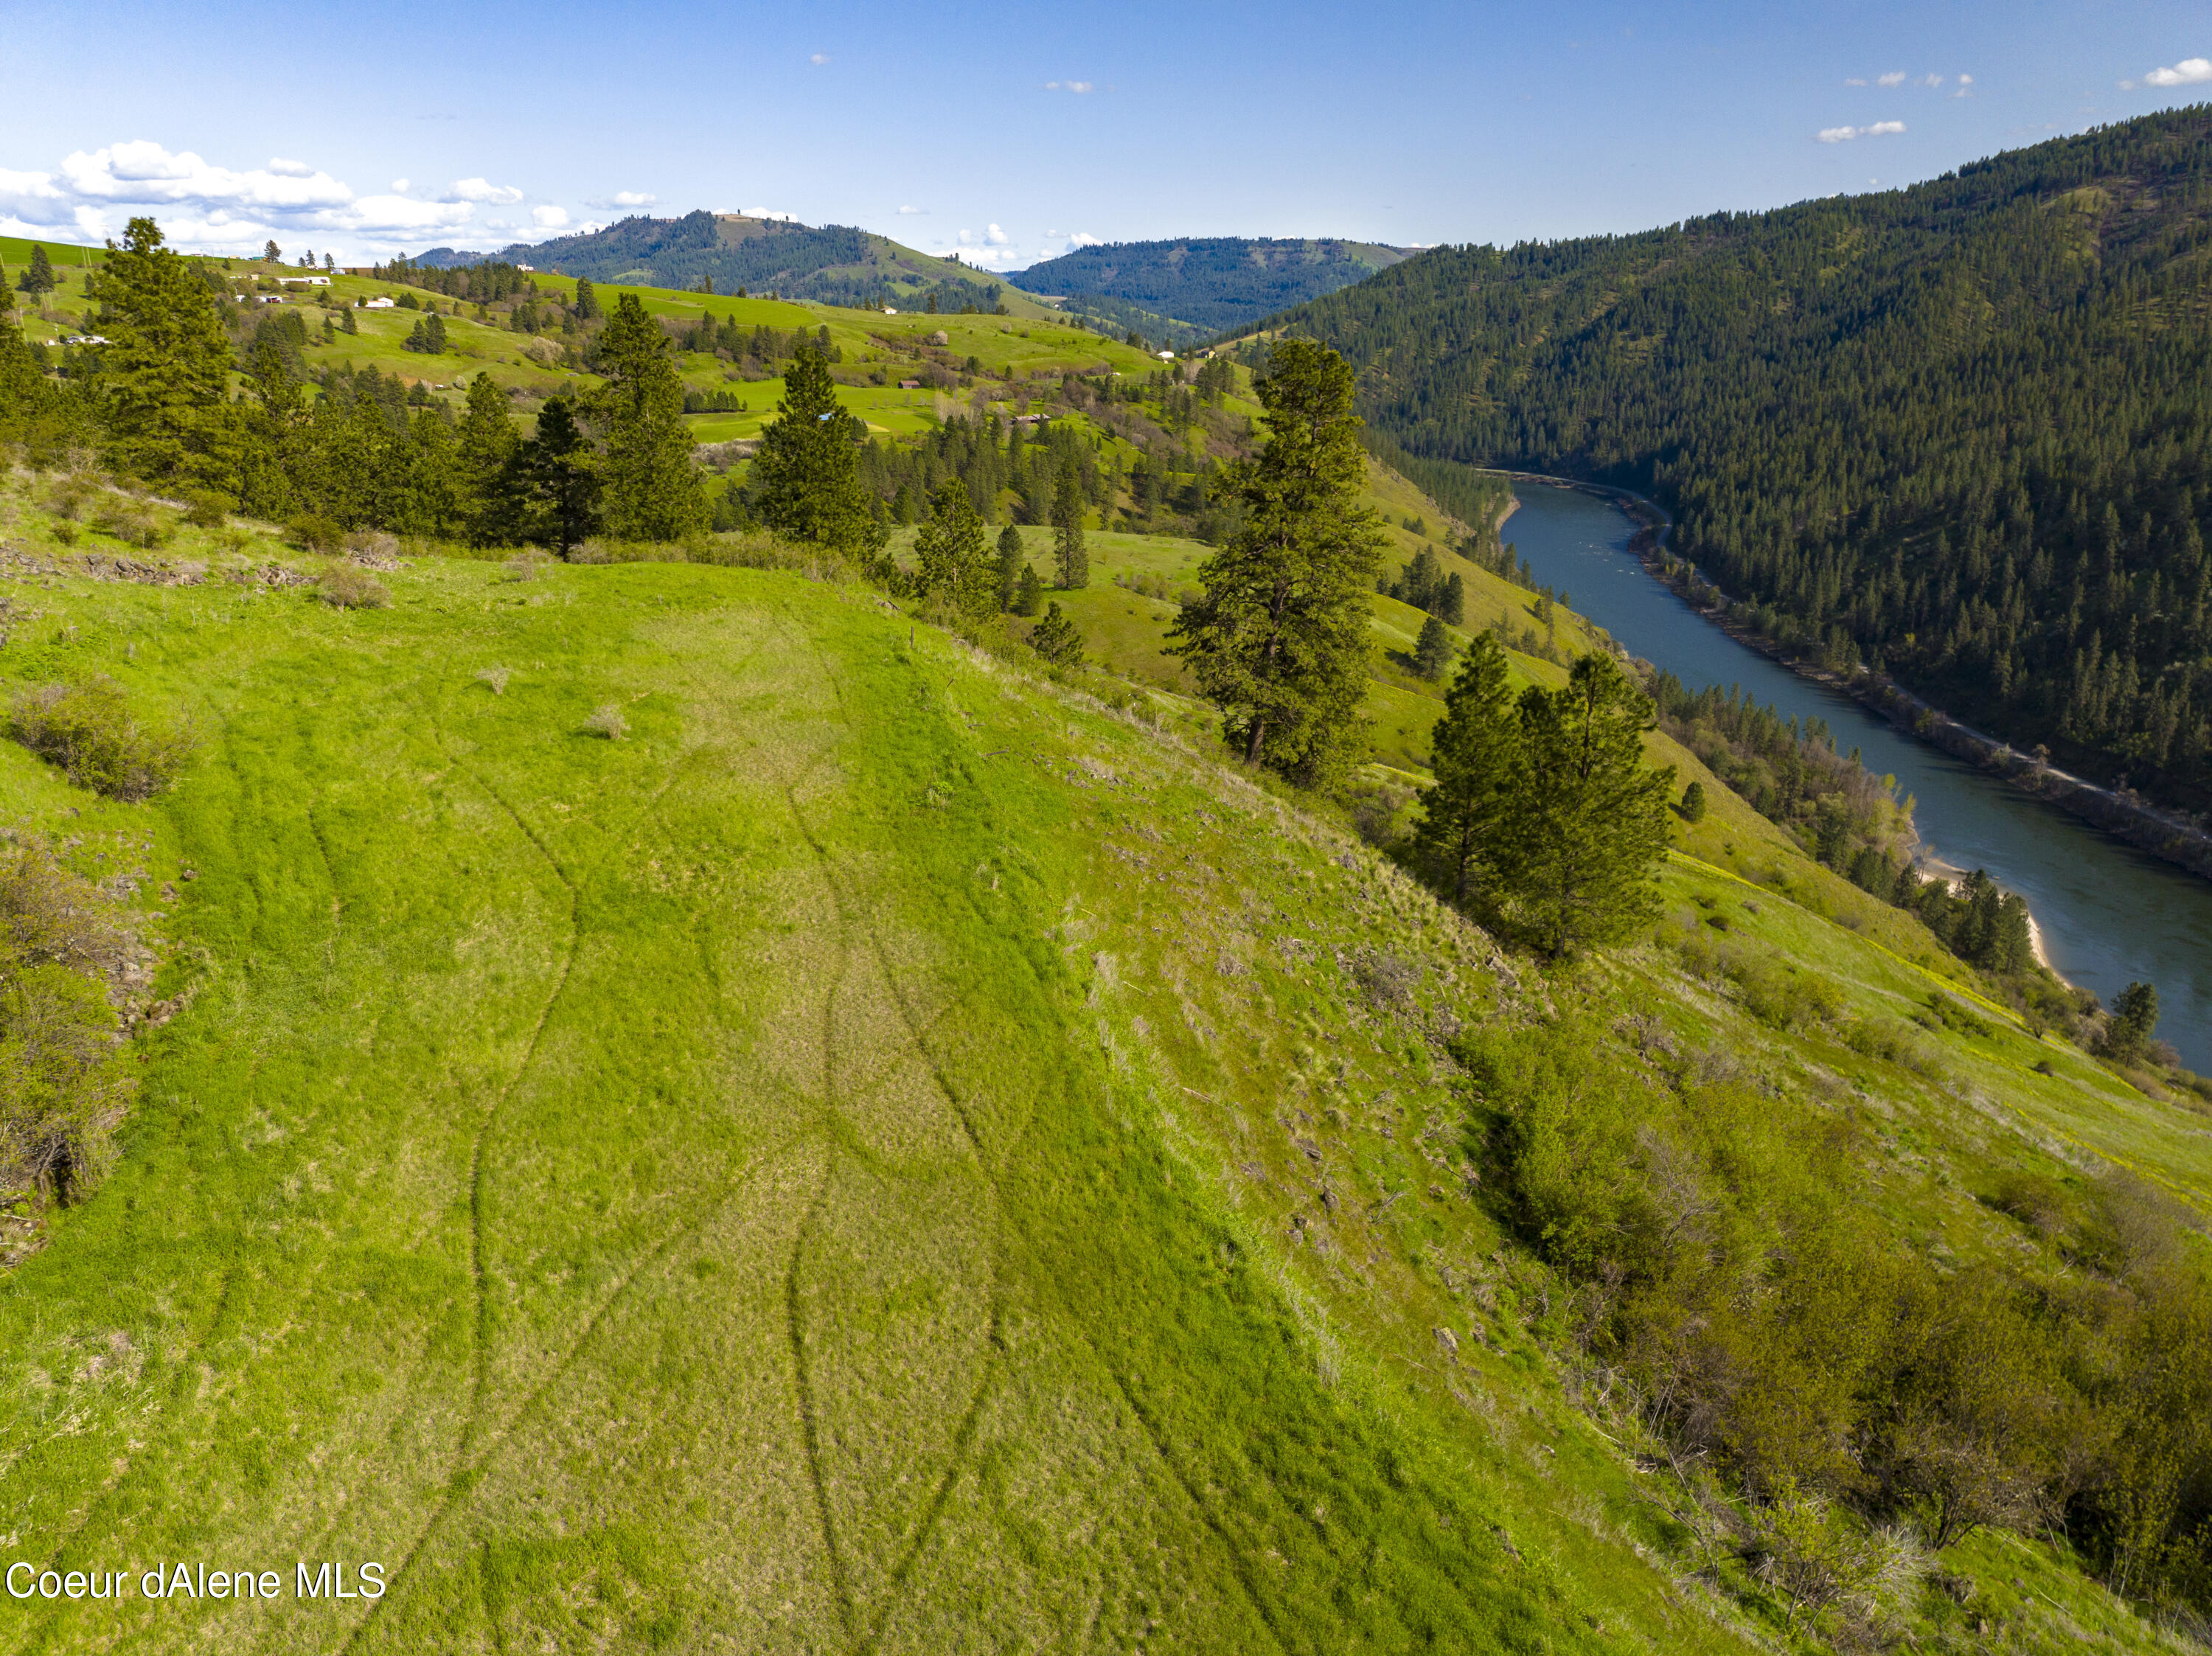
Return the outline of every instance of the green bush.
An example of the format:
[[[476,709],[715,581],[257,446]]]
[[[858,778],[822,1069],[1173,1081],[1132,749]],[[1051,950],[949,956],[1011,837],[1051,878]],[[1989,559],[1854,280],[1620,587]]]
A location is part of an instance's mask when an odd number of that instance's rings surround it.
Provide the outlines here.
[[[228,508],[223,498],[210,491],[190,491],[186,495],[185,521],[193,526],[205,530],[218,530],[227,522]]]
[[[51,683],[25,689],[17,695],[11,709],[11,734],[17,742],[64,768],[72,781],[112,798],[141,801],[170,784],[188,755],[192,743],[187,730],[137,720],[131,712],[121,687],[104,676],[96,676],[71,683]]]
[[[286,525],[286,533],[294,543],[307,550],[325,553],[336,550],[343,542],[343,531],[337,524],[326,517],[313,513],[298,515]]]

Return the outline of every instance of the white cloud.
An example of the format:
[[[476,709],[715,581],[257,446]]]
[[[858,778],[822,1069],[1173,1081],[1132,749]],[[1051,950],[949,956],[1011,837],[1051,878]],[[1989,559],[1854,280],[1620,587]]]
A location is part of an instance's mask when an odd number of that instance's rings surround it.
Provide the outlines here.
[[[985,234],[985,241],[994,246],[1004,246],[1008,245],[1008,237],[1000,226],[994,222],[988,225]]]
[[[304,178],[312,176],[316,170],[304,163],[279,157],[270,159],[266,165],[266,171],[280,176]]]
[[[539,229],[561,229],[569,225],[569,215],[565,209],[556,206],[543,205],[531,209],[533,224]]]
[[[1869,83],[1864,77],[1847,77],[1844,83],[1849,87],[1866,87]]]
[[[1083,247],[1103,245],[1103,239],[1084,232],[1078,231],[1071,234],[1067,239],[1070,250]]]
[[[390,188],[394,193],[405,194],[410,187],[410,181],[404,177],[392,180]]]
[[[1923,78],[1919,84],[1930,88],[1939,88],[1943,82],[1943,76],[1931,73]]]
[[[2147,84],[2163,88],[2212,82],[2212,59],[2196,58],[2182,60],[2174,66],[2156,68],[2142,77]]]
[[[492,185],[485,179],[479,177],[453,182],[448,187],[444,198],[448,201],[489,204],[512,205],[521,201],[524,192],[518,188]]]
[[[1974,77],[1971,75],[1963,74],[1958,77],[1961,86],[1972,86]]]
[[[615,193],[611,199],[612,205],[627,208],[652,206],[657,203],[657,196],[652,192],[622,191]]]
[[[826,65],[831,62],[831,57],[826,53],[817,52],[811,55],[809,60],[811,64],[817,66]]]
[[[1878,76],[1878,84],[1883,87],[1895,87],[1903,84],[1907,77],[1904,71],[1892,71],[1884,73]]]
[[[789,212],[762,207],[750,207],[744,209],[742,216],[763,220],[771,220],[794,223],[798,221],[796,215]]]
[[[897,209],[899,215],[924,215],[927,210],[910,204],[902,204]]]
[[[1845,125],[1820,130],[1816,135],[1817,142],[1831,144],[1851,141],[1861,137],[1893,135],[1904,132],[1906,129],[1901,121],[1890,120],[1878,122],[1864,126]]]
[[[1085,81],[1070,80],[1048,82],[1044,84],[1047,90],[1063,90],[1078,94],[1088,94],[1095,89],[1095,83]]]

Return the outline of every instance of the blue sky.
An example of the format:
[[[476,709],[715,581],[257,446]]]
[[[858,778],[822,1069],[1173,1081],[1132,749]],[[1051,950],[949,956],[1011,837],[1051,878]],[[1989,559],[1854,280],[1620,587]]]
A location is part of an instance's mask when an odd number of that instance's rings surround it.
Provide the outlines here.
[[[354,260],[442,244],[491,247],[638,212],[764,209],[863,227],[1006,270],[1060,252],[1075,241],[1206,234],[1349,236],[1403,244],[1560,238],[1911,182],[1984,155],[2212,94],[2212,7],[2162,0],[1985,3],[1462,5],[1154,4],[1067,6],[478,3],[317,8],[33,0],[9,7],[0,82],[0,231],[91,240],[150,210],[181,245],[231,252],[276,240]]]

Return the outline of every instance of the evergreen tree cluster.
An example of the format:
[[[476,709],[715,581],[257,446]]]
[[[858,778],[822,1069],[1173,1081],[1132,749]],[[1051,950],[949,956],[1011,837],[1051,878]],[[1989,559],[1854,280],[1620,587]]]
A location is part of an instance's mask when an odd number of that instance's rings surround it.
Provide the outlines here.
[[[1456,572],[1446,573],[1436,554],[1425,546],[1418,549],[1401,573],[1378,581],[1378,591],[1455,627],[1463,624],[1465,610],[1464,579]]]
[[[1667,800],[1674,772],[1644,764],[1642,737],[1656,722],[1650,701],[1608,655],[1592,652],[1574,662],[1566,684],[1554,690],[1534,684],[1512,695],[1504,652],[1490,633],[1477,634],[1462,658],[1431,739],[1434,785],[1422,792],[1413,843],[1440,886],[1504,929],[1522,932],[1555,956],[1589,944],[1615,942],[1658,912],[1653,877],[1665,852]]]
[[[302,372],[307,327],[300,312],[280,310],[257,317],[245,342],[234,341],[228,285],[203,264],[169,251],[152,219],[134,219],[92,280],[100,325],[111,344],[83,355],[84,372],[66,383],[49,378],[13,323],[0,323],[0,438],[27,442],[38,455],[96,443],[116,468],[158,484],[210,492],[256,515],[282,521],[307,514],[342,529],[372,528],[493,544],[535,538],[568,551],[593,531],[635,540],[677,540],[705,529],[708,509],[683,417],[683,391],[665,332],[625,295],[596,342],[603,385],[580,398],[548,402],[531,441],[521,440],[504,392],[485,374],[471,382],[465,419],[372,367]],[[432,311],[417,325],[431,349],[443,319]],[[242,366],[247,386],[234,397],[230,375]]]
[[[428,266],[403,259],[373,267],[372,273],[378,279],[409,285],[467,303],[486,305],[539,295],[534,276],[507,262],[494,260],[448,268]],[[588,299],[588,289],[580,291],[579,302]]]
[[[1863,661],[2014,741],[2192,810],[2212,800],[2212,313],[2202,302],[2202,268],[2212,245],[2212,107],[2197,105],[2004,155],[1908,190],[1697,220],[1638,235],[1523,246],[1442,248],[1300,309],[1289,325],[1336,343],[1361,370],[1364,409],[1389,439],[1430,463],[1499,465],[1582,476],[1656,492],[1678,514],[1677,549],[1747,601],[1740,613],[1786,646],[1844,670]]]

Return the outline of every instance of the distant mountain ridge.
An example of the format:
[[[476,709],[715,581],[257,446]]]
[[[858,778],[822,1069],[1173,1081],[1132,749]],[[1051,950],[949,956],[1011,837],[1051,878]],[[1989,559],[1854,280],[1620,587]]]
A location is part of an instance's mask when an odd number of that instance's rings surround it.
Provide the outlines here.
[[[784,298],[845,306],[917,308],[933,293],[943,308],[989,308],[1007,296],[1002,280],[951,258],[936,258],[854,226],[818,226],[700,209],[672,219],[633,215],[605,227],[538,242],[512,244],[494,254],[437,247],[417,256],[414,263],[447,269],[496,257],[601,282],[693,290],[709,281],[717,293],[775,291]],[[1048,308],[1019,297],[1008,308],[1032,317]]]
[[[1033,294],[1066,295],[1070,311],[1149,312],[1158,322],[1183,324],[1182,331],[1212,334],[1249,325],[1281,310],[1327,295],[1401,263],[1416,250],[1336,239],[1185,238],[1084,246],[1011,275],[1008,280]]]

